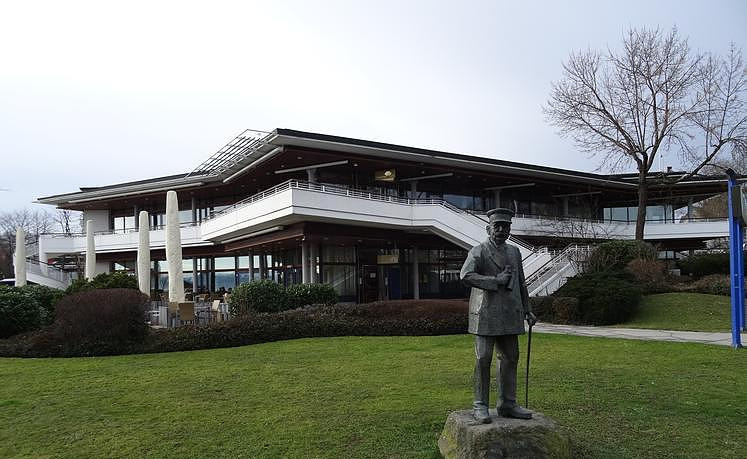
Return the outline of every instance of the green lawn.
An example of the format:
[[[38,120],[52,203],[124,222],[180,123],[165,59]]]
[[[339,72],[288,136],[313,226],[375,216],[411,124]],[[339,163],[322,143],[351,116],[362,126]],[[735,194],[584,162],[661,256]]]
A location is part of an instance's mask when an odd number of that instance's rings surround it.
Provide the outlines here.
[[[618,325],[619,327],[713,332],[727,332],[731,330],[731,319],[730,298],[725,296],[694,293],[666,293],[645,296],[634,319],[626,323]]]
[[[0,457],[156,457],[347,458],[351,457],[438,458],[436,441],[448,412],[471,405],[472,337],[464,335],[433,337],[360,337],[307,339],[225,349],[163,354],[94,358],[52,359],[0,359]],[[747,443],[747,353],[725,347],[675,343],[615,340],[539,334],[534,337],[530,406],[556,418],[570,433],[578,457],[637,458],[699,457],[742,457]]]

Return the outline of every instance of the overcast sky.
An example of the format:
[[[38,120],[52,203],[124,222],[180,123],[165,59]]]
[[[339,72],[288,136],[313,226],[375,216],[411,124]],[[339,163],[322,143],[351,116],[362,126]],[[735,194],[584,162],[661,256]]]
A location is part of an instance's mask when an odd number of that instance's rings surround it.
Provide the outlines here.
[[[643,26],[678,27],[694,50],[724,52],[732,41],[747,52],[747,2],[741,1],[463,1],[343,1],[189,2],[31,1],[0,1],[0,212],[29,206],[38,197],[74,191],[83,186],[96,186],[190,171],[244,128],[267,130],[282,127],[581,170],[593,171],[598,163],[580,153],[545,122],[541,108],[549,93],[551,82],[561,76],[561,64],[574,49],[617,47],[626,28]]]

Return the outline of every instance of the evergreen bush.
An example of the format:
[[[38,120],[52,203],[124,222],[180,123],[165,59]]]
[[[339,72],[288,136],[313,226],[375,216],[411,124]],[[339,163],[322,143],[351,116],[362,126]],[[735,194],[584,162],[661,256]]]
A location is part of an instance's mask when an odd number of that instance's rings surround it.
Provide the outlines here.
[[[36,329],[49,324],[54,320],[56,304],[64,294],[62,291],[39,285],[29,285],[22,287],[6,287],[0,288],[0,339],[20,333]]]
[[[111,289],[122,288],[139,290],[138,282],[135,276],[122,271],[116,271],[111,273],[103,273],[96,276],[90,281],[84,278],[75,279],[65,291],[68,294],[97,289]]]
[[[284,287],[273,281],[268,279],[264,279],[242,284],[233,289],[230,299],[230,306],[231,314],[235,316],[241,315],[253,312],[276,312],[288,309],[289,305],[288,295]]]
[[[312,283],[308,284],[295,284],[288,287],[287,290],[289,304],[291,308],[296,308],[311,305],[333,305],[337,303],[339,298],[336,292],[332,286],[328,284]]]
[[[578,316],[570,320],[576,323],[595,325],[606,325],[617,324],[629,320],[635,313],[642,297],[642,290],[633,283],[623,271],[603,271],[586,273],[572,278],[555,293],[555,297],[572,297],[578,299]]]

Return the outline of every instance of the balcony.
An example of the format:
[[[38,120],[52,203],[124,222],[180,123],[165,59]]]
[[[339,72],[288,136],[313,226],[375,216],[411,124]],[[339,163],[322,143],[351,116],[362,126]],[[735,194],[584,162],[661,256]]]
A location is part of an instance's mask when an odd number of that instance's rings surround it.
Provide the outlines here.
[[[469,248],[484,240],[486,217],[462,210],[440,199],[411,199],[374,193],[344,186],[289,180],[239,202],[225,209],[198,225],[187,223],[181,226],[182,245],[186,247],[220,244],[274,227],[305,221],[327,222],[340,224],[398,229],[410,232],[432,232],[463,248]],[[514,219],[511,232],[517,236],[538,236],[594,239],[633,239],[635,232],[635,223],[518,214]],[[677,222],[647,222],[644,238],[650,240],[685,239],[708,239],[728,236],[728,226],[725,219]],[[95,233],[95,241],[97,253],[132,251],[137,249],[138,235],[136,230],[127,231]],[[41,236],[40,251],[47,255],[84,252],[86,243],[84,235],[48,235]],[[162,227],[150,231],[151,248],[158,249],[165,247],[165,232]],[[522,252],[527,252],[528,247],[522,247]]]

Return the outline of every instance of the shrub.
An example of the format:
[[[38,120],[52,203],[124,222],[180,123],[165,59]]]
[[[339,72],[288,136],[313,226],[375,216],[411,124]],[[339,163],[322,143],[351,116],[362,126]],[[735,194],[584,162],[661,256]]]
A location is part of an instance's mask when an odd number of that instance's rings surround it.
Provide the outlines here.
[[[18,288],[2,288],[0,292],[0,338],[5,338],[20,333],[38,328],[42,325],[42,309],[37,300],[31,295]]]
[[[56,317],[54,323],[34,336],[31,343],[32,349],[45,355],[104,355],[112,353],[120,353],[123,345],[142,340],[147,335],[148,329],[145,320],[145,313],[150,301],[148,297],[136,290],[120,288],[121,289],[98,289],[71,294],[63,298],[57,305]]]
[[[642,296],[642,291],[628,279],[627,275],[623,271],[590,272],[572,278],[553,295],[557,297],[573,297],[578,299],[578,315],[573,322],[595,325],[609,325],[623,322],[631,318],[637,309]]]
[[[467,332],[468,304],[463,300],[402,300],[355,305],[314,306],[275,313],[246,314],[225,322],[215,323],[208,326],[187,326],[171,329],[154,330],[146,340],[115,344],[108,342],[95,346],[62,346],[41,331],[29,336],[20,335],[10,340],[0,341],[0,355],[34,357],[48,356],[103,355],[118,353],[142,353],[178,351],[236,346],[299,338],[342,336],[381,336],[462,334]],[[98,291],[78,295],[93,294]]]
[[[538,320],[551,322],[553,321],[552,312],[552,305],[555,298],[551,296],[538,296],[534,297],[530,297],[529,299],[532,311],[534,313]]]
[[[102,273],[89,280],[82,278],[74,280],[66,290],[67,294],[98,289],[106,289],[125,288],[138,290],[139,286],[135,277],[122,271],[117,271],[110,273]]]
[[[273,281],[268,279],[264,279],[238,285],[233,291],[230,298],[230,304],[231,314],[235,316],[242,315],[251,312],[277,312],[287,309],[289,304],[287,292],[284,287]]]
[[[729,274],[730,270],[730,258],[729,253],[713,253],[711,254],[705,254],[693,255],[678,261],[678,265],[682,274],[691,275],[697,278],[714,274]]]
[[[338,296],[333,287],[327,284],[310,283],[312,284],[296,284],[292,285],[287,288],[288,299],[290,307],[295,308],[311,305],[335,305],[338,301]]]
[[[652,245],[643,241],[631,240],[614,240],[597,245],[591,253],[587,261],[587,272],[619,271],[624,269],[628,263],[634,259],[657,260],[657,249]]]
[[[631,277],[635,284],[639,286],[645,293],[661,293],[671,291],[671,287],[667,284],[668,276],[668,270],[665,263],[657,260],[643,259],[634,259],[629,262],[625,268],[626,273]]]
[[[688,290],[697,292],[709,294],[729,296],[731,295],[730,286],[730,279],[728,275],[714,274],[700,278],[702,279],[697,280],[691,284]]]
[[[551,315],[553,322],[566,324],[579,322],[582,318],[579,299],[574,297],[554,297],[551,306]]]
[[[61,290],[38,285],[28,285],[23,287],[12,287],[4,286],[0,291],[0,338],[3,338],[38,328],[50,324],[55,318],[55,305],[64,294]]]

